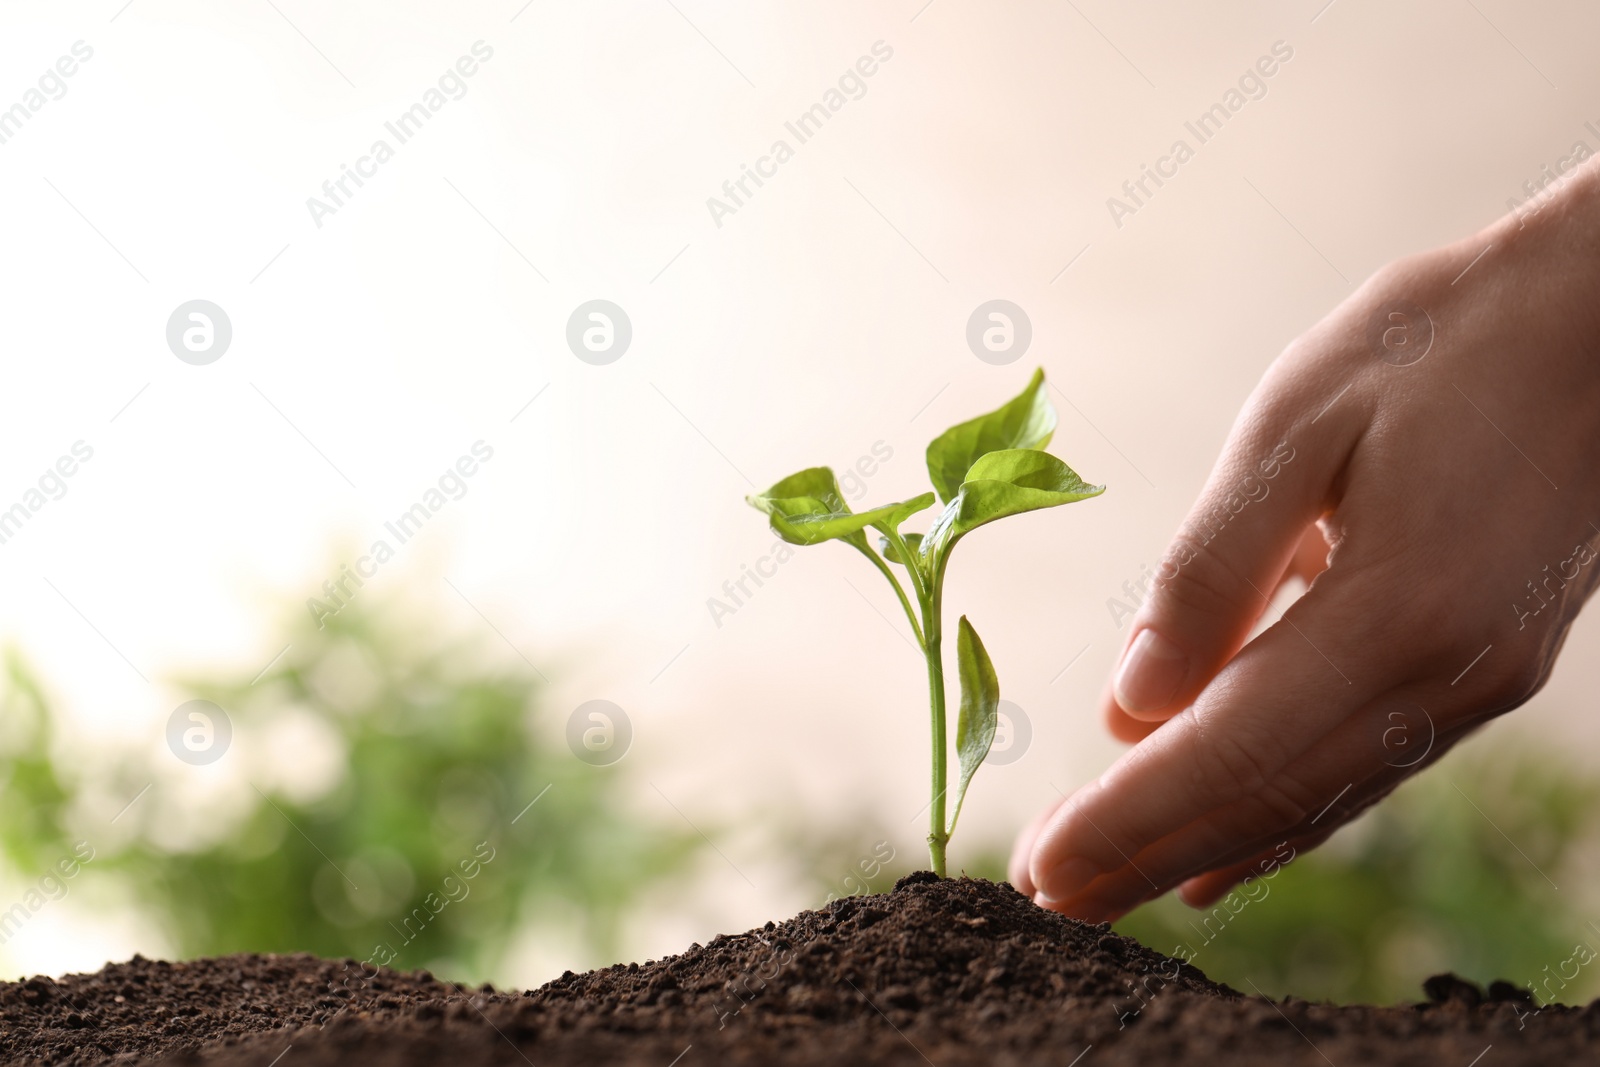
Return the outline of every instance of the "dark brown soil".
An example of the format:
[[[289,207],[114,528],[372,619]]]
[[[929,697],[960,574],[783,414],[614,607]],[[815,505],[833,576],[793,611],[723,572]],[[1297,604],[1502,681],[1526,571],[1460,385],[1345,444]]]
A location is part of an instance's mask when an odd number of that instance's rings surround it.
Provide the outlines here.
[[[1225,1063],[1237,1065],[1472,1064],[1478,1066],[1592,1062],[1600,1050],[1600,1000],[1588,1008],[1535,1007],[1504,982],[1483,991],[1446,975],[1428,982],[1426,1003],[1393,1008],[1337,1007],[1245,996],[1127,938],[1038,909],[1008,886],[920,874],[903,879],[889,895],[846,899],[763,929],[713,939],[676,957],[573,975],[524,994],[469,989],[420,973],[363,975],[357,963],[300,956],[240,956],[173,964],[136,959],[91,975],[0,984],[0,1058],[18,1064],[165,1063],[294,1067],[341,1064],[559,1065],[614,1064],[667,1067],[867,1064],[1006,1067]]]

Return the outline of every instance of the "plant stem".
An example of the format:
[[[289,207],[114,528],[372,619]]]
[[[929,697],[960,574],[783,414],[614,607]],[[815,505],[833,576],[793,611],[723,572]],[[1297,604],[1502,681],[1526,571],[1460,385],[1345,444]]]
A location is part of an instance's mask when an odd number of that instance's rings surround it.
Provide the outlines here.
[[[945,682],[942,657],[942,590],[944,559],[937,558],[928,572],[921,571],[917,560],[897,530],[883,531],[905,562],[922,615],[921,626],[902,586],[886,562],[875,552],[859,543],[855,546],[879,569],[894,588],[925,657],[928,674],[931,713],[932,759],[929,848],[932,871],[939,877],[946,877],[946,846],[950,835],[946,822],[946,801],[948,766]]]
[[[946,846],[949,836],[946,821],[947,742],[945,685],[941,650],[942,628],[942,567],[937,569],[926,596],[922,598],[925,640],[923,644],[928,670],[932,735],[932,769],[929,846],[933,873],[941,878],[946,876]]]
[[[925,647],[924,633],[901,584],[883,559],[869,548],[857,546],[863,553],[883,574],[894,589],[910,624],[919,646]],[[919,587],[919,601],[922,601]]]
[[[898,530],[891,527],[884,527],[883,532],[903,561],[920,604],[924,602],[927,595],[922,571],[918,556],[914,553]]]

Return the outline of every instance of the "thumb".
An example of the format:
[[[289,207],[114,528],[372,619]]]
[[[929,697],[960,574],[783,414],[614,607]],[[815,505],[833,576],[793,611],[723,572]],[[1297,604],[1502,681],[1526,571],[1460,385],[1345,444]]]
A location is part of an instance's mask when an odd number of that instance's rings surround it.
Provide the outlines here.
[[[1113,679],[1106,714],[1113,719],[1122,714],[1144,721],[1163,721],[1187,706],[1242,645],[1312,525],[1327,506],[1330,487],[1344,456],[1330,419],[1322,426],[1291,427],[1274,434],[1248,411],[1240,423],[1249,429],[1229,445],[1158,568],[1151,593],[1137,615]]]

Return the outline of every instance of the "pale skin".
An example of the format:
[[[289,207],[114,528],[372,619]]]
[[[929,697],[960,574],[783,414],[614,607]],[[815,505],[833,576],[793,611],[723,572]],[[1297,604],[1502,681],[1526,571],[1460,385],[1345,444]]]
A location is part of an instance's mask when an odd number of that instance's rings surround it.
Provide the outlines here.
[[[1106,772],[1036,818],[1017,840],[1010,866],[1011,882],[1042,905],[1089,921],[1109,920],[1176,887],[1189,904],[1206,907],[1287,843],[1303,854],[1487,721],[1525,703],[1546,681],[1572,621],[1600,580],[1600,249],[1600,170],[1595,160],[1546,197],[1459,242],[1389,264],[1278,357],[1244,405],[1202,494],[1168,549],[1100,703],[1110,733],[1135,745]],[[1247,644],[1271,593],[1293,577],[1311,584],[1285,614]],[[1426,356],[1407,365],[1423,335],[1413,315],[1384,332],[1397,301],[1425,310],[1434,336]],[[1287,444],[1294,455],[1262,486],[1262,464]]]

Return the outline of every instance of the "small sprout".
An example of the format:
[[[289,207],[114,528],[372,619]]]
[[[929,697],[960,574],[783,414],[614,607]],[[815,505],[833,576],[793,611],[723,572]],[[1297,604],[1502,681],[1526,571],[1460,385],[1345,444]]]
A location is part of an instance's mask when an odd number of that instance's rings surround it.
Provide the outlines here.
[[[946,874],[946,850],[972,777],[989,752],[996,732],[999,685],[994,667],[978,635],[964,615],[959,620],[956,645],[961,693],[956,730],[958,777],[947,822],[948,743],[942,637],[942,591],[949,558],[958,541],[973,530],[1001,518],[1098,496],[1105,487],[1087,484],[1065,463],[1044,451],[1058,422],[1045,391],[1042,368],[1022,393],[994,411],[946,430],[927,447],[927,468],[936,492],[854,514],[844,502],[832,470],[825,467],[811,468],[785,478],[764,493],[747,497],[750,504],[768,515],[772,531],[789,543],[806,546],[839,539],[858,550],[882,573],[894,589],[927,662],[932,726],[932,771],[929,846],[933,871],[941,877]],[[905,520],[935,505],[944,505],[925,533],[901,532]],[[890,566],[892,562],[906,571],[910,594]],[[877,531],[876,549],[868,542],[867,529]]]

